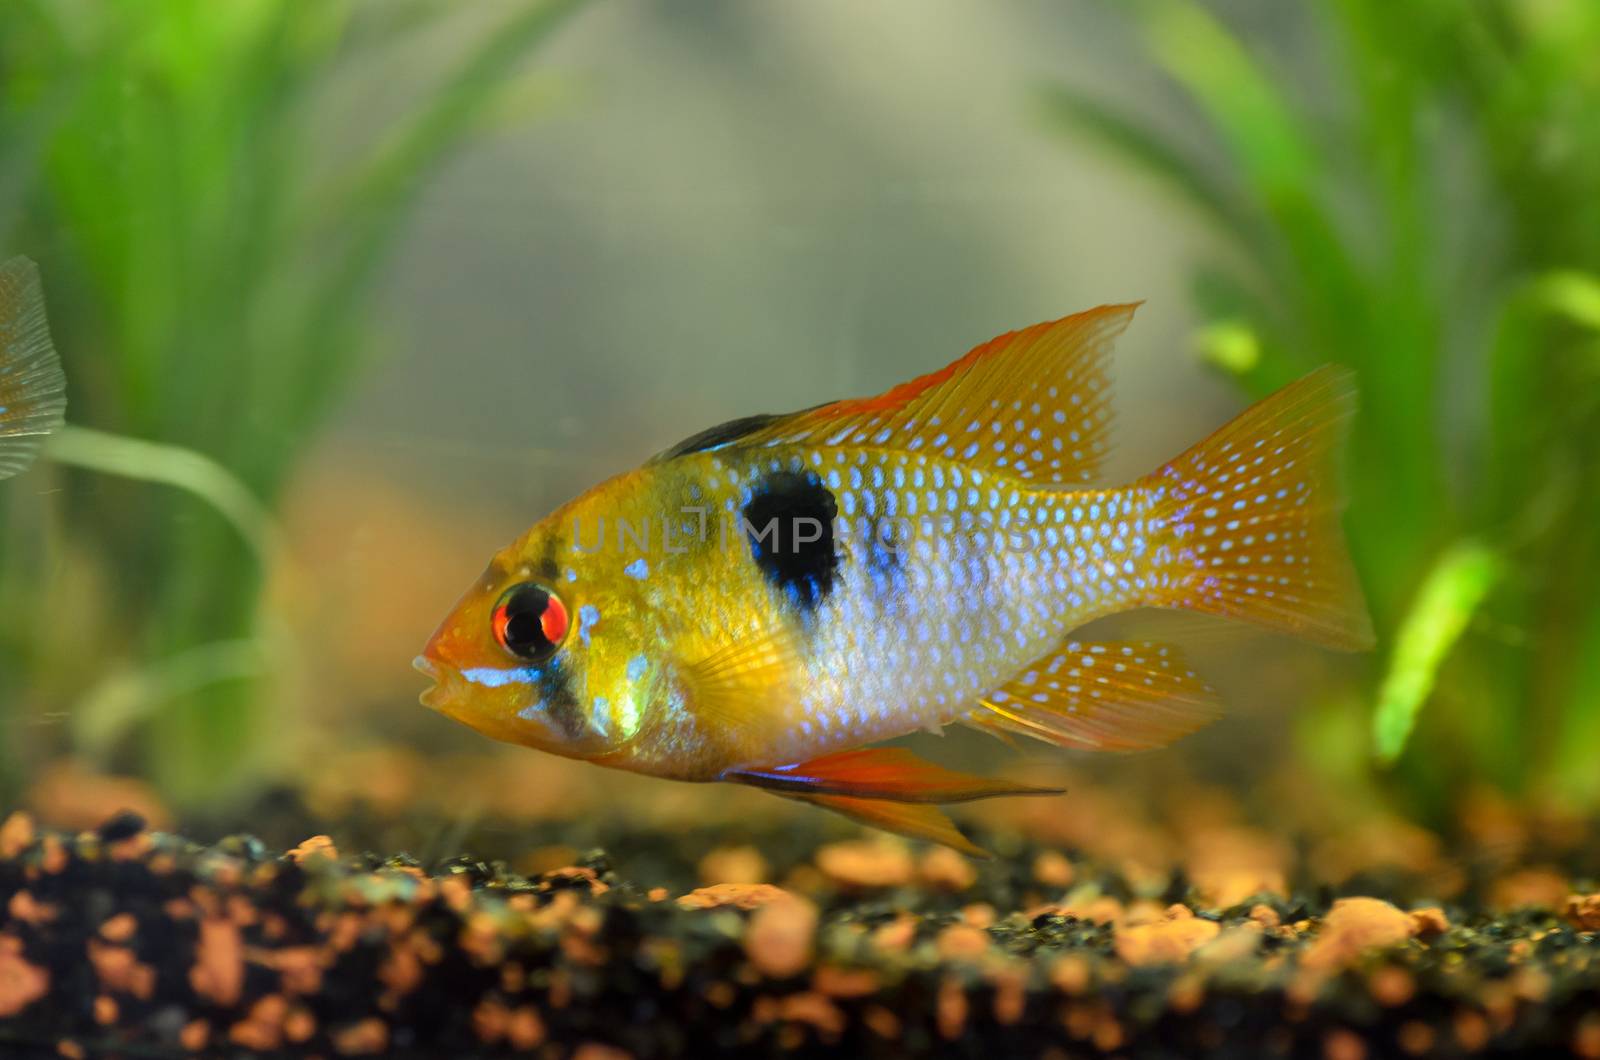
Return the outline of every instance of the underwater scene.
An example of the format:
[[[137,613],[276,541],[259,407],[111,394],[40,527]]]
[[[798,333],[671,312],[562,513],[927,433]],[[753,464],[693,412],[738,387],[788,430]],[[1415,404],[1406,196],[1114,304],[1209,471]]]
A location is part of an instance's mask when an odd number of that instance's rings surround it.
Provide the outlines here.
[[[1000,5],[958,0],[143,0],[9,0],[0,7],[0,1057],[1320,1057],[1600,1056],[1600,5],[1591,0],[1146,0]]]

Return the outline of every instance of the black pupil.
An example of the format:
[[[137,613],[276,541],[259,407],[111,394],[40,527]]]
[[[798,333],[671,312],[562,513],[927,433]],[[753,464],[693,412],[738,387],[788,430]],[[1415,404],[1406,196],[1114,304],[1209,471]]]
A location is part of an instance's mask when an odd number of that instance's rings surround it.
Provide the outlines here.
[[[549,605],[549,595],[537,587],[524,587],[515,591],[506,603],[506,621],[504,629],[505,644],[508,649],[522,656],[536,656],[547,652],[554,646],[545,635],[542,619]]]

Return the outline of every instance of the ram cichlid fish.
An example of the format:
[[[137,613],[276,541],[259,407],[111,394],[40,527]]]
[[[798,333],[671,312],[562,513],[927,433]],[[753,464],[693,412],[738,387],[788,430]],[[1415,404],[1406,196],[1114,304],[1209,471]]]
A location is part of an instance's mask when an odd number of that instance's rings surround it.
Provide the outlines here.
[[[40,281],[36,267],[27,258],[17,257],[0,264],[0,480],[17,475],[31,466],[45,437],[61,427],[66,404],[65,379],[49,333]]]
[[[1349,373],[1324,367],[1258,404],[1202,443],[1129,486],[1098,485],[1112,419],[1105,362],[1135,307],[1111,305],[995,338],[944,369],[870,399],[847,400],[787,415],[747,417],[704,432],[570,502],[497,555],[434,635],[416,665],[435,682],[422,702],[494,738],[667,779],[740,782],[826,807],[881,828],[979,853],[934,804],[1049,791],[961,774],[872,743],[957,722],[1079,749],[1130,750],[1163,746],[1216,718],[1218,701],[1173,645],[1074,640],[1073,631],[1096,618],[1141,607],[1174,608],[1244,619],[1337,649],[1365,649],[1373,640],[1365,607],[1342,541],[1334,457],[1356,403]]]

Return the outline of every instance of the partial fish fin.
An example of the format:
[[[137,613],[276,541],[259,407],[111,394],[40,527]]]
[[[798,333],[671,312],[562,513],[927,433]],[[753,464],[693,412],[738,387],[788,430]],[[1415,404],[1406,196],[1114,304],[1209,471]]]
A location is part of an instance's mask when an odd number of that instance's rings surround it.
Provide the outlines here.
[[[982,708],[964,720],[981,728],[1025,735],[1061,746],[1106,751],[1136,751],[1163,747],[1209,724],[1221,716],[1221,704],[1215,693],[1191,670],[1178,648],[1154,643],[1073,643],[1029,668],[1015,680],[980,700]]]
[[[41,284],[36,266],[27,258],[15,257],[0,265],[0,479],[10,478],[31,466],[45,437],[62,426],[66,404],[65,379],[48,330]]]
[[[791,794],[787,797],[814,804],[875,828],[903,836],[942,844],[970,857],[988,860],[992,855],[972,842],[958,830],[948,816],[932,805],[871,800],[834,795]]]
[[[1103,307],[1002,335],[976,348],[946,368],[897,387],[877,397],[845,400],[789,415],[749,417],[706,431],[667,451],[658,460],[715,449],[800,444],[823,447],[872,446],[927,453],[1024,480],[1076,485],[1095,481],[1108,448],[1112,417],[1106,363],[1114,340],[1126,328],[1137,306],[1132,304]]]
[[[1141,482],[1156,498],[1155,518],[1165,525],[1154,535],[1158,549],[1170,552],[1173,578],[1153,603],[1242,619],[1340,650],[1368,650],[1375,642],[1370,619],[1338,522],[1344,505],[1336,459],[1357,405],[1354,377],[1347,369],[1327,366],[1261,401],[1221,430]]]
[[[758,756],[780,734],[775,730],[788,724],[788,715],[780,708],[798,676],[804,672],[798,639],[782,623],[775,623],[767,630],[723,647],[710,656],[682,667],[690,708],[710,732],[716,732],[730,753],[745,760]]]
[[[858,749],[837,753],[806,762],[767,769],[732,771],[722,778],[788,794],[830,795],[861,799],[919,803],[951,803],[1006,796],[1062,794],[1058,791],[957,772],[927,761],[900,747]]]

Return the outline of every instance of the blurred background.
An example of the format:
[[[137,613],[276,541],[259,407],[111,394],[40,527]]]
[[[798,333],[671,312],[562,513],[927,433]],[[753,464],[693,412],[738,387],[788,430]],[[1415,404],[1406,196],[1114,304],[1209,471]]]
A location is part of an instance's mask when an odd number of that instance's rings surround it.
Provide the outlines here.
[[[38,260],[70,386],[69,426],[34,471],[0,485],[0,795],[71,827],[133,804],[162,822],[271,831],[270,815],[394,821],[396,841],[447,846],[485,820],[517,830],[577,814],[742,818],[784,805],[756,792],[717,793],[608,774],[488,741],[420,708],[409,659],[492,552],[571,495],[712,422],[884,390],[1003,331],[1110,301],[1147,300],[1118,350],[1119,478],[1149,470],[1273,388],[1329,360],[1359,372],[1365,401],[1349,461],[1350,531],[1382,641],[1368,658],[1337,658],[1285,641],[1204,631],[1194,652],[1232,707],[1223,723],[1170,751],[1110,761],[1052,753],[1022,766],[990,740],[954,734],[936,753],[1051,778],[1087,776],[1133,790],[1174,773],[1201,777],[1239,798],[1453,829],[1470,812],[1588,814],[1600,803],[1600,6],[1586,0],[1370,0],[989,4],[940,0],[647,3],[636,0],[160,0],[148,4],[13,0],[0,9],[0,253]]]

